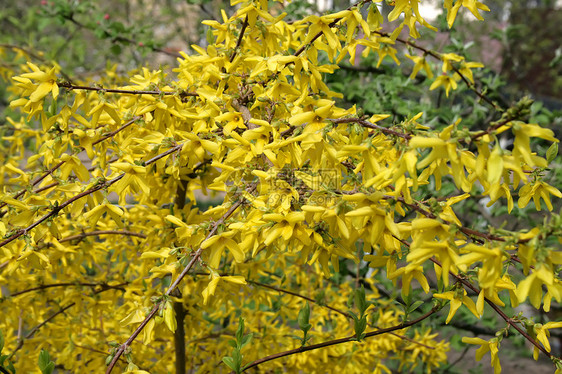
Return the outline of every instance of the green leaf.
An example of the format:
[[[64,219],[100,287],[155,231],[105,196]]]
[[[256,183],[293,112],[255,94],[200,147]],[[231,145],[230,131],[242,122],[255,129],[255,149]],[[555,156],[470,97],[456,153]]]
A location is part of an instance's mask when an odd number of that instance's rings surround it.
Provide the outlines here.
[[[356,305],[359,310],[361,316],[363,315],[366,310],[368,306],[368,303],[366,302],[365,295],[365,290],[363,285],[362,284],[361,288],[355,291],[355,299]]]
[[[47,366],[50,361],[50,357],[47,351],[46,351],[42,349],[39,355],[38,364],[40,369],[43,371],[43,369]]]
[[[236,366],[232,357],[224,357],[222,360],[229,368],[235,371],[237,370]]]
[[[242,355],[239,350],[237,350],[237,349],[233,351],[232,356],[232,357],[237,368],[240,368],[242,361],[243,356]]]
[[[236,349],[238,346],[237,342],[233,340],[229,340],[228,343],[231,347]]]
[[[241,316],[239,319],[239,325],[236,334],[236,340],[238,344],[238,348],[242,347],[241,346],[242,341],[244,333],[244,320]]]
[[[43,374],[50,374],[53,372],[55,365],[53,361],[51,361],[50,356],[46,350],[42,349],[39,355],[38,364],[38,365],[40,369]]]
[[[415,302],[408,307],[408,313],[410,313],[414,311],[421,305],[425,302],[421,301],[423,300],[419,300]]]
[[[250,343],[253,337],[253,333],[251,333],[244,336],[240,345],[240,349],[244,347],[245,346]]]
[[[546,153],[547,162],[550,163],[555,159],[558,153],[558,143],[553,143],[548,149]]]
[[[2,333],[0,329],[0,353],[2,352],[4,345],[4,338]]]
[[[364,316],[360,319],[355,321],[354,326],[355,324],[356,339],[359,341],[363,338],[365,334],[364,333],[367,323],[367,318],[368,317]]]
[[[300,328],[304,331],[310,329],[309,319],[310,315],[310,308],[308,302],[301,308],[299,312],[298,319],[298,323]]]

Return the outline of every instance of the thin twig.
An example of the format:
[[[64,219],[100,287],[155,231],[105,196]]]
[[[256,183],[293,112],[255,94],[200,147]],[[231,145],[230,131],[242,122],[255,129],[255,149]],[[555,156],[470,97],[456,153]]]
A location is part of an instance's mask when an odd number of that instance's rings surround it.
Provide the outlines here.
[[[531,343],[547,356],[548,358],[552,359],[554,356],[549,352],[539,343],[534,339],[512,319],[505,314],[497,305],[486,297],[483,298],[489,306],[507,323],[516,330]],[[464,278],[449,271],[449,274],[453,276],[457,281],[463,284],[467,288],[471,290],[478,295],[481,291],[475,286],[470,282]],[[434,258],[430,258],[431,261],[441,267],[442,266],[440,262]]]
[[[111,132],[99,139],[92,143],[93,146],[107,139],[112,137],[121,131],[128,127],[141,118],[140,116],[136,116],[124,124],[119,128]],[[50,175],[56,170],[62,166],[67,161],[60,161],[60,162],[48,170],[42,175],[33,181],[30,185],[33,187],[40,183],[45,178]],[[34,191],[36,193],[49,188],[53,187],[59,183],[57,182],[50,185]],[[25,189],[17,193],[14,197],[14,199],[17,199],[24,195],[27,190]],[[0,204],[0,209],[9,204],[4,202]],[[6,212],[0,212],[0,218],[2,215]],[[81,151],[85,150],[82,146]]]
[[[236,45],[232,54],[230,57],[229,61],[232,63],[237,55],[237,51],[240,47],[241,46],[244,34],[249,22],[248,21],[248,15],[247,13],[243,22],[241,30]]]
[[[474,134],[471,136],[471,140],[476,140],[484,136],[489,134],[493,131],[505,125],[514,119],[510,118],[507,118],[507,119],[501,121],[478,133]]]
[[[148,323],[155,315],[163,302],[164,298],[161,298],[153,307],[149,313],[125,343],[121,344],[115,353],[106,371],[106,374],[110,374],[115,366],[119,358],[132,343]],[[172,293],[198,260],[199,260],[204,248],[200,247],[197,251],[193,253],[190,261],[176,278],[165,293],[164,296],[168,296]],[[246,198],[240,197],[240,199],[233,203],[226,213],[214,223],[209,233],[203,242],[215,235],[220,225],[224,223],[226,219],[232,215],[244,202]],[[249,193],[253,192],[257,186],[254,183],[248,190]]]
[[[333,307],[326,304],[319,304],[318,302],[311,298],[289,290],[283,289],[255,281],[251,280],[246,280],[247,282],[255,285],[273,290],[279,292],[288,294],[308,301],[315,304],[333,311],[343,316],[348,319],[354,319],[350,314],[339,309]],[[401,339],[423,346],[429,349],[436,349],[423,343],[418,342],[411,338],[391,332],[390,334]],[[378,326],[371,326],[376,328]]]
[[[355,335],[349,337],[332,340],[321,343],[294,349],[270,355],[258,360],[254,361],[246,366],[243,370],[244,371],[257,366],[263,363],[274,360],[279,358],[301,353],[326,347],[339,344],[355,341],[356,337]],[[409,327],[418,323],[426,319],[438,311],[435,307],[428,312],[415,320],[402,323],[402,324],[388,328],[380,329],[366,333],[364,338],[380,335]]]
[[[359,118],[349,117],[350,118],[328,119],[327,120],[332,122],[336,124],[345,123],[358,123],[362,126],[368,128],[378,130],[385,134],[400,137],[406,140],[410,140],[412,136],[409,134],[400,132],[378,125],[374,124],[370,122]]]
[[[129,283],[127,282],[114,286],[112,286],[106,283],[99,283],[77,282],[64,282],[62,283],[48,284],[35,287],[16,292],[6,296],[9,297],[13,297],[20,296],[27,293],[40,290],[57,287],[67,287],[71,286],[88,287],[101,287],[101,289],[115,289],[123,291],[126,290],[120,286],[125,285]]]
[[[198,94],[193,92],[183,91],[170,91],[148,90],[135,90],[115,89],[99,87],[89,86],[74,85],[68,82],[61,82],[56,84],[59,86],[71,90],[82,90],[95,91],[107,93],[129,94],[136,95],[144,95],[142,94],[151,95],[178,95],[183,97],[190,96],[196,97]]]
[[[113,185],[124,177],[126,173],[123,173],[114,178],[97,184],[91,188],[67,200],[54,208],[49,212],[36,221],[25,228],[18,231],[0,243],[0,247],[3,247],[21,236],[26,234],[34,228],[54,216],[55,216],[62,210],[76,201],[95,192]],[[183,143],[175,146],[163,153],[152,158],[144,163],[144,165],[149,165],[170,154],[180,150],[183,146]]]
[[[92,145],[96,145],[101,142],[106,140],[107,139],[112,137],[118,133],[131,125],[138,120],[139,120],[143,117],[140,116],[135,116],[130,120],[117,129],[109,133],[92,143]]]
[[[133,236],[145,239],[147,235],[140,233],[124,230],[121,231],[117,230],[97,230],[99,231],[85,232],[79,234],[66,237],[59,240],[59,243],[80,239],[90,236],[109,235],[116,235]]]
[[[387,195],[383,195],[383,198],[389,200],[395,200],[422,214],[428,218],[433,219],[439,218],[433,213],[429,211],[422,208],[418,202],[411,203],[407,203],[404,198],[400,196],[398,197]],[[485,233],[472,229],[463,226],[459,226],[459,231],[463,232],[466,236],[475,236],[483,238],[489,241],[500,241],[504,242],[506,240],[499,236],[487,233]],[[452,224],[448,221],[442,220],[443,223],[448,225]]]
[[[480,91],[463,75],[457,67],[452,66],[452,70],[459,75],[468,88],[474,92],[481,99],[490,105],[494,109],[497,111],[503,111],[499,106]],[[398,37],[396,40],[404,44],[412,47],[421,51],[425,54],[429,55],[439,60],[443,60],[439,53],[425,48],[420,46],[413,42]],[[374,33],[384,37],[390,37],[390,34],[385,32],[379,31],[371,31]]]
[[[19,340],[18,344],[14,350],[7,358],[8,360],[13,357],[16,352],[24,346],[25,340],[32,338],[39,329],[51,321],[57,316],[63,313],[70,308],[76,304],[76,302],[73,302],[61,308],[56,312],[54,313],[42,322],[37,325],[28,332],[25,337]],[[103,288],[99,290],[94,291],[94,294],[98,294],[107,290],[114,289],[113,287],[109,288]],[[126,285],[128,283],[123,283],[117,286]]]

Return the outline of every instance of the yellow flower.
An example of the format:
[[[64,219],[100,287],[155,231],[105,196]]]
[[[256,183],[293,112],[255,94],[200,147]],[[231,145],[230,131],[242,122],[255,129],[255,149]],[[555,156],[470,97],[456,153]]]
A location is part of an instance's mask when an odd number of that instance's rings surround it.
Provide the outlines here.
[[[227,124],[223,128],[224,134],[228,136],[234,130],[238,128],[242,128],[242,129],[246,128],[241,114],[237,112],[228,112],[216,117],[215,120],[220,122],[227,121]]]
[[[294,236],[298,238],[302,243],[308,244],[310,241],[309,237],[303,229],[299,227],[299,222],[304,222],[305,216],[303,212],[292,212],[286,215],[279,214],[266,214],[262,217],[265,221],[276,222],[265,234],[264,244],[268,246],[281,236],[286,242]]]
[[[529,296],[531,304],[537,309],[540,307],[542,296],[542,285],[552,286],[554,283],[554,275],[552,269],[544,263],[543,265],[536,267],[533,272],[525,279],[519,283],[515,292],[520,303],[524,301]]]
[[[542,128],[536,124],[527,124],[517,121],[513,121],[512,131],[515,136],[512,153],[514,157],[519,163],[524,161],[529,166],[547,167],[548,165],[547,161],[543,158],[535,155],[530,148],[530,137],[538,137],[553,142],[558,142],[559,140],[554,136],[554,132],[550,129]]]
[[[446,324],[448,324],[460,306],[464,304],[477,318],[481,318],[476,308],[475,304],[470,297],[467,296],[467,291],[463,289],[461,290],[453,291],[449,291],[442,293],[434,294],[433,297],[446,300],[450,300],[450,309],[446,320]]]
[[[464,57],[458,55],[453,53],[447,53],[440,56],[443,62],[442,69],[443,73],[445,73],[450,70],[452,70],[452,63],[455,62],[459,62],[464,60]]]
[[[23,74],[19,77],[21,77],[34,80],[39,82],[35,89],[31,94],[29,98],[30,102],[37,102],[42,99],[48,94],[52,91],[53,98],[57,98],[59,93],[59,89],[56,83],[56,75],[55,73],[56,67],[51,68],[48,72],[44,72],[40,70],[37,66],[30,62],[27,62],[27,65],[31,68],[33,72]],[[14,77],[15,80],[18,77]]]
[[[409,293],[411,286],[411,281],[415,278],[419,283],[422,288],[426,294],[429,292],[429,285],[427,280],[423,271],[423,267],[421,266],[414,267],[410,266],[406,266],[401,268],[396,271],[392,272],[388,272],[388,279],[392,280],[398,277],[398,276],[402,276],[402,295],[406,297]],[[376,256],[370,256],[372,258]],[[364,257],[368,258],[367,256]]]
[[[473,74],[471,69],[476,68],[482,68],[485,66],[481,63],[473,62],[462,62],[460,69],[459,67],[459,72],[471,82],[474,83]]]
[[[384,58],[384,57],[388,56],[398,65],[400,65],[400,61],[397,59],[396,55],[397,51],[395,48],[391,47],[385,44],[378,49],[379,58],[376,67],[378,68],[381,64]]]
[[[487,6],[476,0],[456,0],[453,6],[453,0],[445,0],[444,4],[444,8],[447,9],[447,19],[448,27],[451,28],[453,24],[459,9],[460,9],[461,5],[465,7],[470,10],[473,15],[479,20],[485,20],[480,14],[478,10],[491,11]]]
[[[497,374],[501,373],[501,368],[499,360],[498,353],[499,343],[498,338],[493,338],[489,341],[484,340],[480,338],[476,338],[463,337],[462,342],[469,344],[480,345],[481,347],[476,351],[476,355],[475,357],[477,361],[480,361],[487,352],[491,352],[491,364],[494,369],[494,373]]]
[[[410,79],[414,79],[419,71],[423,68],[428,78],[433,78],[433,74],[430,67],[425,58],[426,57],[418,56],[412,56],[408,54],[404,55],[412,60],[415,64],[412,72],[410,76],[409,77]]]
[[[95,207],[91,210],[84,214],[84,218],[88,219],[91,227],[95,227],[98,221],[105,212],[118,226],[123,227],[123,222],[122,224],[121,218],[125,212],[117,206],[109,203],[105,203]]]
[[[562,197],[562,193],[556,188],[545,183],[541,181],[537,181],[533,184],[527,184],[522,187],[519,191],[519,196],[518,204],[519,208],[523,208],[527,205],[531,198],[533,198],[536,210],[539,211],[541,210],[541,206],[540,199],[543,199],[549,211],[552,211],[553,207],[550,198],[550,194],[551,194],[559,198]]]
[[[464,264],[469,266],[477,262],[482,262],[482,266],[478,273],[479,283],[482,288],[488,289],[494,287],[497,280],[501,278],[502,269],[503,267],[503,260],[508,256],[499,248],[486,248],[475,244],[469,243],[462,250],[468,254],[461,256],[459,261],[455,262],[458,266]]]
[[[209,255],[208,265],[214,269],[218,268],[225,248],[228,248],[237,263],[240,263],[244,261],[245,255],[243,251],[239,248],[238,243],[230,238],[237,232],[233,231],[228,231],[212,237],[206,240],[201,244],[201,248],[204,249],[211,247],[211,251]]]
[[[443,86],[445,88],[447,98],[451,87],[454,91],[458,86],[457,83],[454,77],[451,77],[447,75],[442,75],[438,77],[437,77],[430,87],[430,90],[433,90],[439,87],[439,86]]]
[[[204,304],[207,305],[210,296],[214,295],[215,292],[220,280],[224,280],[232,285],[243,285],[247,284],[243,276],[230,276],[220,277],[215,273],[211,271],[211,280],[205,289],[203,290],[202,295],[204,300]]]

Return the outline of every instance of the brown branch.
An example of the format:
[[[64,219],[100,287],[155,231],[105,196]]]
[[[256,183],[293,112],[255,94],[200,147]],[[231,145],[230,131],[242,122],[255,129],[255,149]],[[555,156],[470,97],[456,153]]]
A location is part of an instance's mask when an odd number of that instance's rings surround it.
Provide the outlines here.
[[[135,116],[116,130],[113,131],[92,143],[93,146],[113,136],[119,132],[126,128],[142,117],[139,116]],[[40,182],[59,168],[65,163],[65,161],[61,161],[31,183],[32,188],[33,187],[40,183]],[[56,182],[47,186],[32,192],[36,193],[55,186],[59,184]],[[14,199],[17,199],[24,195],[27,189],[22,190],[14,196]],[[9,204],[4,202],[0,204],[0,209],[4,207]],[[5,212],[0,212],[0,218]],[[82,146],[81,151],[85,150]]]
[[[103,182],[98,184],[91,188],[73,197],[54,208],[49,212],[33,223],[25,228],[19,230],[15,233],[0,243],[0,247],[2,247],[30,231],[37,226],[46,221],[50,218],[55,216],[63,209],[74,202],[97,191],[108,187],[115,183],[124,177],[125,173],[124,173],[108,181]]]
[[[323,31],[319,31],[309,42],[303,45],[292,55],[297,56],[298,56],[303,52],[305,51],[307,47],[311,45],[319,38],[323,35]],[[344,18],[338,18],[334,20],[327,27],[332,28]],[[349,10],[353,7],[357,6],[360,3],[357,3],[347,8],[347,10]]]
[[[181,291],[176,288],[172,294],[172,296],[179,298],[179,301],[174,301],[173,306],[177,327],[174,333],[174,340],[175,362],[174,362],[176,374],[186,374],[186,352],[185,321],[186,312],[183,303]],[[176,188],[175,204],[180,212],[183,210],[186,204],[186,194],[189,182],[186,180],[180,180]]]
[[[235,58],[237,54],[237,51],[240,47],[241,46],[244,34],[249,22],[248,21],[248,15],[247,13],[243,22],[241,30],[236,45],[232,54],[229,60],[232,63]]]
[[[32,338],[39,329],[51,321],[57,316],[63,313],[77,303],[73,302],[61,308],[56,312],[54,313],[42,322],[37,325],[28,332],[25,337],[19,340],[18,344],[12,353],[8,357],[9,360],[18,350],[22,348],[26,340]],[[114,287],[109,288],[103,288],[94,292],[94,294],[98,294],[107,290],[114,289]],[[122,283],[115,287],[126,285],[128,283]]]
[[[155,315],[164,299],[163,298],[155,304],[149,313],[129,338],[117,350],[114,354],[113,358],[106,371],[106,374],[110,374],[115,366],[118,359],[142,331],[146,325]],[[165,293],[164,296],[169,296],[176,289],[179,284],[199,259],[203,251],[201,246],[197,251],[193,253],[190,262],[185,266],[183,270],[176,278]],[[216,221],[214,223],[209,233],[206,237],[204,241],[215,235],[220,225],[224,223],[226,219],[232,215],[244,202],[245,198],[242,197],[234,203],[233,203],[226,213]],[[255,190],[256,186],[252,185],[247,191],[251,193]]]
[[[79,234],[66,237],[59,240],[59,243],[70,241],[78,239],[82,239],[88,236],[109,235],[116,235],[133,236],[145,239],[146,235],[139,233],[125,230],[121,231],[117,230],[97,230],[99,231],[85,232]]]
[[[497,305],[486,297],[483,298],[489,306],[507,323],[516,330],[531,343],[552,360],[554,356],[549,352],[539,343],[534,339],[512,319],[505,314]],[[469,281],[466,279],[449,271],[449,274],[453,276],[457,281],[463,284],[467,288],[473,291],[477,296],[481,291]],[[431,261],[441,267],[441,263],[437,260],[433,258],[430,258]]]
[[[283,289],[255,281],[251,280],[246,280],[247,282],[261,287],[270,289],[279,292],[291,295],[303,299],[331,310],[345,317],[346,318],[351,319],[352,317],[351,315],[345,312],[325,304],[319,305],[315,300],[311,298],[289,290]]]
[[[274,360],[279,358],[327,347],[330,346],[355,341],[356,337],[355,335],[349,337],[332,340],[321,343],[294,349],[270,355],[258,360],[254,361],[246,366],[243,370],[244,371],[257,366],[263,363]],[[405,322],[399,325],[369,332],[365,334],[364,338],[380,335],[409,327],[418,323],[426,319],[438,311],[435,307],[428,312],[415,320]]]
[[[497,305],[486,297],[483,298],[486,302],[502,319],[515,329],[531,343],[535,346],[551,359],[555,356],[551,354],[535,340],[512,319],[507,316]],[[467,288],[473,291],[477,296],[481,291],[469,281],[461,276],[455,274],[451,271],[448,273],[455,278],[459,282],[463,284]],[[438,266],[442,267],[441,263],[433,257],[429,259]],[[403,243],[402,244],[408,247],[411,245],[409,243],[403,240],[394,237]]]
[[[481,99],[490,105],[490,106],[497,111],[502,111],[502,109],[494,102],[476,88],[474,84],[469,81],[460,71],[456,66],[452,66],[452,70],[459,75],[468,88],[474,92]],[[404,44],[412,47],[421,51],[425,54],[429,55],[439,60],[443,60],[439,53],[425,48],[420,46],[413,42],[398,37],[396,40]],[[374,33],[384,37],[390,37],[389,33],[378,31],[371,31]]]
[[[50,175],[65,163],[65,161],[62,161],[57,164],[48,170],[41,176],[31,183],[32,188],[33,187],[40,183],[43,179]],[[17,199],[23,195],[24,195],[27,190],[25,189],[17,193],[14,197],[14,199]],[[9,204],[5,202],[1,202],[3,203],[0,203],[0,208],[2,208]],[[0,215],[1,216],[7,212],[1,212]]]
[[[48,185],[37,189],[32,192],[34,193],[39,193],[49,189],[55,187],[59,185],[59,182],[57,181],[54,182]]]
[[[285,138],[291,135],[292,135],[293,132],[299,128],[304,128],[305,124],[301,124],[303,125],[289,127],[289,129],[285,130],[280,133],[280,136],[283,138]]]
[[[326,304],[319,304],[318,302],[311,298],[289,290],[283,289],[255,281],[250,280],[246,280],[247,282],[255,285],[273,290],[279,292],[284,293],[306,300],[315,304],[333,311],[343,316],[348,319],[354,319],[350,314]],[[419,342],[405,336],[390,332],[390,334],[401,339],[423,346],[429,349],[435,349],[435,348]],[[371,326],[376,328],[378,326]]]
[[[87,287],[96,287],[100,286],[103,290],[108,289],[115,289],[123,291],[126,290],[120,286],[125,285],[129,283],[126,282],[116,286],[112,286],[106,283],[99,283],[77,282],[64,282],[62,283],[48,284],[35,287],[16,292],[13,293],[7,296],[10,297],[14,297],[22,295],[33,291],[42,290],[55,287],[82,286]]]
[[[95,192],[108,187],[112,185],[123,178],[126,173],[123,173],[114,178],[97,184],[93,187],[67,200],[54,208],[49,212],[33,223],[25,228],[19,230],[15,233],[1,242],[0,243],[0,248],[8,244],[14,240],[25,234],[37,226],[46,221],[50,218],[55,216],[62,210],[76,201]],[[183,143],[173,147],[167,151],[145,162],[144,165],[149,165],[170,154],[179,150],[183,147]]]
[[[43,191],[47,190],[53,187],[55,187],[60,184],[58,183],[60,182],[56,181],[46,186],[33,190],[33,193],[39,193]],[[118,160],[118,158],[114,158],[106,163],[110,164]],[[89,168],[88,171],[91,172],[94,170],[95,170],[96,166],[93,166]],[[98,142],[94,143],[92,144],[98,144],[96,143]]]
[[[433,219],[439,218],[433,213],[429,211],[424,209],[420,206],[418,202],[411,203],[407,203],[404,198],[400,196],[396,197],[387,195],[383,195],[383,199],[390,200],[395,200],[399,202],[420,213],[428,218]],[[472,236],[483,238],[489,241],[500,241],[504,242],[506,240],[499,236],[487,233],[485,233],[472,229],[463,226],[459,226],[459,230],[469,237]],[[443,223],[448,225],[452,224],[448,221],[442,220]]]
[[[103,351],[93,348],[80,345],[77,344],[73,342],[73,345],[74,347],[90,351],[96,353],[97,353],[106,357],[108,353],[104,351]]]
[[[118,133],[131,125],[138,120],[139,120],[143,117],[140,116],[135,116],[130,120],[117,129],[109,133],[92,143],[92,145],[96,145],[101,142],[106,140],[107,139],[112,137]],[[84,150],[84,148],[81,149]]]
[[[68,82],[57,83],[58,86],[71,90],[82,90],[95,91],[107,93],[129,94],[136,95],[141,95],[145,94],[150,95],[174,95],[178,94],[183,97],[190,96],[196,97],[198,94],[193,92],[183,91],[178,92],[174,91],[170,92],[171,91],[147,90],[135,90],[115,89],[99,87],[88,86],[74,85]]]
[[[410,140],[412,136],[409,134],[400,132],[378,125],[374,124],[362,119],[350,117],[351,118],[328,119],[330,121],[337,124],[344,123],[358,123],[362,126],[368,128],[378,130],[385,134],[400,137],[406,140]]]
[[[482,131],[472,135],[470,138],[474,141],[484,136],[489,134],[493,131],[505,125],[514,119],[509,117],[491,126],[485,130]]]

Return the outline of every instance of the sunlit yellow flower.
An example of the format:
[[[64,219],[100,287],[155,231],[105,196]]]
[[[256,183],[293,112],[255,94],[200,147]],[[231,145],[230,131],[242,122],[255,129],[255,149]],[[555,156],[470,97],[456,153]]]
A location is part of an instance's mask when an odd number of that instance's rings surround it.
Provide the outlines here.
[[[58,97],[59,91],[58,85],[56,83],[57,78],[55,73],[56,67],[51,68],[48,72],[44,72],[39,69],[36,65],[30,62],[26,62],[33,72],[29,73],[25,73],[20,76],[26,79],[30,79],[39,82],[39,83],[29,97],[30,102],[37,102],[42,99],[48,94],[51,93],[55,99]],[[17,77],[14,77],[15,80],[18,80]],[[19,80],[20,82],[24,83],[23,81]]]
[[[236,234],[236,231],[227,231],[220,234],[212,236],[212,237],[206,240],[201,244],[201,248],[206,249],[210,248],[209,258],[208,263],[211,268],[218,269],[225,248],[228,248],[230,252],[233,256],[236,262],[240,263],[240,262],[244,261],[245,255],[243,251],[239,247],[237,242],[230,238]]]
[[[238,128],[242,129],[246,128],[241,113],[235,112],[227,112],[215,118],[215,121],[221,122],[223,121],[227,121],[227,124],[223,128],[224,133],[227,137],[234,130]]]

